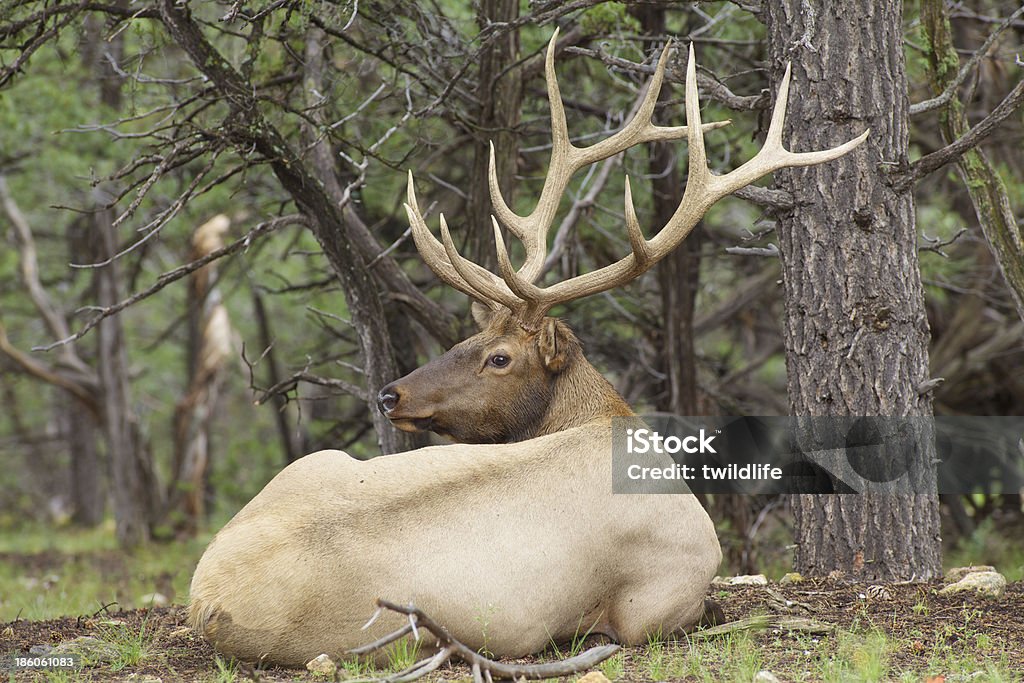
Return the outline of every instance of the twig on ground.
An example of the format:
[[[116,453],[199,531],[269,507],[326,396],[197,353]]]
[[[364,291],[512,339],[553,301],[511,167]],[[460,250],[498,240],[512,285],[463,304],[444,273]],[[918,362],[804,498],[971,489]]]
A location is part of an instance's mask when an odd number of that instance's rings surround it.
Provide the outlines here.
[[[505,664],[485,657],[455,639],[441,626],[423,612],[412,605],[402,606],[383,600],[378,600],[378,607],[409,616],[409,622],[399,629],[367,645],[350,650],[350,654],[361,655],[369,654],[401,638],[414,633],[418,636],[418,629],[426,630],[436,638],[439,651],[431,656],[416,662],[405,670],[380,679],[360,679],[365,683],[406,683],[420,678],[432,672],[455,656],[470,665],[475,683],[490,682],[494,680],[536,680],[569,676],[593,667],[619,650],[620,646],[616,644],[608,644],[592,648],[579,655],[556,662],[530,665]]]

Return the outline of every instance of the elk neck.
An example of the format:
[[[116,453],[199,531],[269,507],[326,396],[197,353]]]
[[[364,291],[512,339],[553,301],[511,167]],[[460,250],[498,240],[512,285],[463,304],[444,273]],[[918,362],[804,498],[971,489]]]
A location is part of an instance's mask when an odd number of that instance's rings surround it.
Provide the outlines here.
[[[553,378],[552,399],[536,430],[528,438],[542,436],[600,421],[606,421],[617,416],[634,416],[634,412],[603,375],[594,368],[584,356],[581,350],[574,350],[574,356],[563,371]]]

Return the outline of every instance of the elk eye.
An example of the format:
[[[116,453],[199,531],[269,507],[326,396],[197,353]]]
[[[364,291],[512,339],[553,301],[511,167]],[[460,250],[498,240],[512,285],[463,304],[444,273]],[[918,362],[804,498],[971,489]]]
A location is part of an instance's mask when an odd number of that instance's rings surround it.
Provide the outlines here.
[[[505,367],[509,364],[511,360],[508,356],[501,354],[496,354],[491,356],[489,360],[490,364],[496,367],[501,368]]]

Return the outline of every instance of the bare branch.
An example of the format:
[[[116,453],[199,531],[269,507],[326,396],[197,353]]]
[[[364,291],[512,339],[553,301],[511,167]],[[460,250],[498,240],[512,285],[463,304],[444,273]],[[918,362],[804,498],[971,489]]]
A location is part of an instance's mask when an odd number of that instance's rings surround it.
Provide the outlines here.
[[[702,68],[697,75],[698,86],[705,95],[733,110],[742,111],[768,109],[770,102],[770,93],[766,90],[757,96],[743,96],[735,94],[721,81],[711,73]],[[576,54],[599,60],[609,67],[636,74],[652,75],[656,69],[654,65],[636,63],[609,54],[599,47],[592,49],[576,47],[567,47],[565,53]],[[681,84],[685,83],[685,74],[674,68],[666,72],[666,79],[670,82]]]
[[[949,255],[942,250],[942,248],[951,245],[967,232],[967,228],[961,228],[955,235],[945,240],[935,237],[931,237],[926,234],[922,233],[922,238],[925,243],[918,247],[918,251],[931,251],[945,258],[949,258]]]
[[[1024,80],[1021,80],[1010,92],[992,111],[989,115],[959,138],[945,147],[929,154],[917,160],[902,173],[893,175],[890,183],[897,192],[907,191],[917,181],[945,165],[956,161],[964,154],[983,142],[1003,121],[1014,113],[1024,100]]]
[[[24,284],[34,305],[44,320],[51,333],[58,338],[62,338],[70,334],[63,315],[54,304],[40,282],[36,247],[32,232],[27,220],[10,193],[5,176],[0,173],[0,203],[14,228],[19,246],[21,273]]]
[[[12,345],[7,337],[5,327],[0,322],[0,351],[13,361],[26,373],[53,385],[64,389],[76,397],[96,414],[100,413],[96,396],[94,392],[95,387],[91,387],[77,381],[29,356]]]
[[[725,249],[726,253],[733,255],[744,255],[779,258],[780,252],[778,248],[775,244],[770,244],[766,247],[729,247]]]
[[[416,631],[417,627],[427,631],[436,638],[439,651],[427,659],[418,661],[408,668],[393,675],[378,679],[363,679],[363,683],[403,683],[419,679],[455,656],[470,665],[476,682],[496,680],[537,680],[569,676],[594,667],[621,649],[618,644],[608,644],[592,648],[579,655],[556,662],[530,665],[505,664],[485,657],[453,638],[446,629],[413,605],[403,606],[383,600],[377,600],[377,606],[408,616],[411,620],[401,628],[365,646],[351,650],[351,654],[366,655]]]
[[[343,380],[318,376],[304,370],[292,374],[290,377],[280,381],[268,388],[254,401],[254,405],[259,406],[276,396],[285,394],[293,389],[301,382],[337,389],[345,393],[362,399],[366,392],[365,387],[357,386]]]
[[[33,351],[46,351],[81,339],[101,321],[154,294],[173,282],[180,279],[218,259],[246,248],[256,239],[287,225],[306,224],[305,218],[297,215],[291,215],[278,218],[259,224],[243,237],[198,259],[162,274],[153,285],[113,305],[94,309],[96,315],[79,330],[67,337],[45,346],[34,347]]]

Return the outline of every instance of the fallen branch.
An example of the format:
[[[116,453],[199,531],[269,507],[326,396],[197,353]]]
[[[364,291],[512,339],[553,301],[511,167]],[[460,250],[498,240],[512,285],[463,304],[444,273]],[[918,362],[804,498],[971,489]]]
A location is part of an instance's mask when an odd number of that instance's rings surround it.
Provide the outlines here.
[[[453,638],[448,631],[412,605],[402,606],[383,600],[377,600],[378,610],[369,623],[373,622],[383,609],[407,615],[410,622],[401,628],[367,645],[349,651],[350,654],[365,655],[378,650],[399,639],[411,634],[419,640],[419,629],[426,630],[437,639],[438,652],[393,675],[377,679],[359,679],[363,683],[404,683],[418,679],[434,671],[454,656],[464,661],[471,666],[475,683],[490,682],[494,680],[536,680],[569,676],[593,667],[619,650],[620,646],[616,644],[608,644],[592,648],[577,656],[555,662],[529,665],[504,664],[485,657]]]

